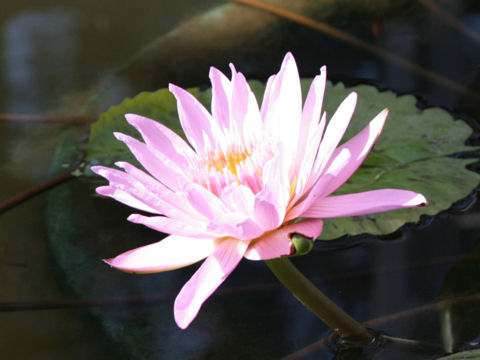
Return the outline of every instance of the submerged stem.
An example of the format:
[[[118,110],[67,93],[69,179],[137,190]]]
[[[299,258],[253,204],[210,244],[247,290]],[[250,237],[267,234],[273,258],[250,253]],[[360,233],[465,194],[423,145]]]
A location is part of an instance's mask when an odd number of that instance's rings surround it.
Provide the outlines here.
[[[370,343],[374,336],[363,326],[347,314],[327,297],[304,276],[291,262],[288,258],[283,257],[265,261],[271,270],[284,286],[288,288],[298,300],[302,303],[321,320],[334,331],[343,339],[349,341],[363,344]]]

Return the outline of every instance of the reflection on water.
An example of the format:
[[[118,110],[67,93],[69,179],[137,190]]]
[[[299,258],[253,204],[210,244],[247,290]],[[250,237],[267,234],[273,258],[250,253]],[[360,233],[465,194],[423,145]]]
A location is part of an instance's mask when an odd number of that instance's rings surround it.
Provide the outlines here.
[[[59,3],[51,7],[9,5],[0,15],[1,48],[0,93],[0,113],[44,113],[55,106],[65,93],[90,87],[137,49],[191,14],[212,4],[184,0],[175,2],[149,1],[140,7],[127,2],[85,2],[81,7],[69,7]],[[135,347],[141,340],[152,347],[157,358],[222,358],[222,354],[236,354],[233,358],[278,358],[317,341],[328,331],[287,292],[282,289],[261,263],[243,262],[221,289],[207,304],[189,331],[178,331],[172,320],[172,298],[192,269],[156,276],[160,285],[156,289],[145,288],[146,279],[117,274],[125,284],[120,296],[165,293],[165,299],[150,307],[139,306],[99,309],[126,324],[134,322],[134,312],[153,313],[158,321],[151,330],[152,338],[142,340],[140,331],[129,346]],[[445,286],[445,277],[480,240],[478,206],[473,206],[467,213],[437,220],[425,229],[412,229],[394,240],[380,242],[375,240],[364,241],[352,247],[349,239],[336,252],[317,251],[296,262],[325,292],[356,318],[366,321],[438,301]],[[64,285],[65,280],[47,243],[44,215],[46,197],[42,196],[0,217],[0,302],[13,301],[68,300],[71,296]],[[44,310],[39,311],[0,313],[0,346],[3,355],[13,359],[51,359],[118,358],[105,334],[109,332],[120,338],[129,331],[128,324],[119,330],[112,321],[103,319],[104,331],[81,310]],[[480,45],[444,23],[440,17],[419,6],[413,5],[402,14],[381,20],[379,40],[371,32],[371,19],[352,20],[349,29],[384,48],[467,85],[476,81]],[[281,57],[286,49],[294,51],[302,69],[309,69],[305,75],[316,73],[319,66],[326,62],[333,79],[355,82],[359,77],[399,92],[412,92],[425,99],[428,104],[447,106],[458,112],[480,113],[478,104],[462,99],[461,95],[421,79],[389,63],[370,56],[326,36],[294,25],[288,25],[288,34],[281,49],[269,49],[272,58]],[[58,124],[17,124],[0,122],[0,202],[45,179],[57,138],[69,128],[79,136],[87,131],[83,127]],[[397,336],[441,344],[440,318],[437,312],[431,311],[383,322],[378,318],[375,326]],[[93,298],[113,296],[104,280],[113,275],[109,268],[98,261],[98,272],[92,275],[91,269],[75,268],[77,279],[84,279]],[[477,32],[480,27],[480,17],[467,1],[443,1],[442,5]],[[112,235],[86,228],[82,241],[99,239],[92,262],[119,252],[101,243]],[[76,184],[84,191],[78,194],[95,207],[107,206],[100,199],[89,199],[90,190],[81,184]],[[257,70],[267,67],[250,56],[247,68],[261,77]],[[123,221],[126,216],[111,211],[112,223]],[[277,68],[277,60],[267,65],[269,74]],[[431,350],[410,357],[423,359]],[[77,204],[72,202],[68,213],[75,213]],[[318,352],[302,358],[318,358]],[[157,236],[153,233],[142,233],[142,237]],[[222,64],[234,60],[225,58]],[[395,359],[390,353],[385,359]]]
[[[22,13],[9,19],[3,28],[3,46],[4,70],[6,86],[9,90],[5,99],[6,103],[4,112],[11,113],[24,113],[31,114],[40,113],[45,110],[45,104],[51,104],[51,99],[56,97],[55,89],[61,88],[68,89],[68,85],[77,81],[76,62],[78,57],[79,39],[78,35],[81,15],[71,10],[52,9],[51,10],[35,12],[31,11]]]

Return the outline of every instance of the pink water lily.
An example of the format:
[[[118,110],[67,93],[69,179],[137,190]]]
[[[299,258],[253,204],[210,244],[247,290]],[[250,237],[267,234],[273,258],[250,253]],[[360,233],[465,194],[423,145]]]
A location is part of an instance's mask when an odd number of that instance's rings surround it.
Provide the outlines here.
[[[142,134],[144,143],[122,133],[115,133],[116,138],[124,142],[146,170],[141,170],[126,162],[115,163],[121,170],[98,166],[91,167],[93,171],[109,180],[109,185],[96,188],[98,193],[153,215],[131,214],[128,220],[171,235],[158,242],[129,251],[107,261],[111,266],[127,272],[148,273],[176,269],[206,259],[178,294],[174,306],[175,319],[179,327],[186,328],[194,319],[203,303],[221,284],[244,257],[251,260],[264,260],[290,255],[295,251],[290,237],[295,233],[315,240],[322,232],[322,219],[367,214],[423,205],[427,202],[422,195],[411,191],[394,189],[383,189],[345,195],[331,196],[356,170],[365,158],[382,130],[389,110],[383,110],[356,136],[339,146],[356,106],[357,93],[348,95],[328,122],[322,106],[326,82],[326,68],[322,67],[319,75],[314,78],[303,106],[299,75],[293,56],[287,52],[279,73],[269,77],[260,109],[244,75],[231,66],[231,80],[215,68],[211,67],[212,100],[210,113],[188,92],[174,85],[169,88],[177,100],[179,119],[189,144],[171,130],[158,122],[138,115],[128,114],[125,119]]]

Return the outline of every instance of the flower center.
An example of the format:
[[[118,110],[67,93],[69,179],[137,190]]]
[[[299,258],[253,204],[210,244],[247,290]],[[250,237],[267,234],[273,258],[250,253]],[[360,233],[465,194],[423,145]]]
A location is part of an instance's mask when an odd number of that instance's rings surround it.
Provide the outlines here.
[[[199,166],[194,173],[196,181],[216,195],[219,196],[223,188],[233,183],[242,184],[247,186],[255,193],[259,192],[263,186],[262,175],[263,167],[266,161],[272,157],[272,152],[259,146],[245,146],[231,145],[225,151],[219,147],[209,153],[200,161]]]
[[[228,151],[224,152],[218,149],[207,156],[206,160],[204,165],[210,170],[215,170],[220,173],[225,174],[228,170],[236,177],[238,176],[237,167],[245,163],[245,160],[252,155],[252,149],[241,148],[237,146],[232,146]]]

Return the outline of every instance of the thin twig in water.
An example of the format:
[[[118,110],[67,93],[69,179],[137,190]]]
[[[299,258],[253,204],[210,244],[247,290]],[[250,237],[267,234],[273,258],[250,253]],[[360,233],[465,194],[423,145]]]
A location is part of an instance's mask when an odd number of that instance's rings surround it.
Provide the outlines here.
[[[31,115],[9,114],[0,114],[0,122],[25,122],[48,123],[89,123],[95,121],[95,117],[89,116],[53,116]]]
[[[0,204],[0,214],[3,214],[5,212],[43,192],[52,188],[62,183],[74,178],[73,172],[78,169],[71,169],[60,174],[48,180],[25,191],[1,203]]]
[[[395,54],[377,47],[374,45],[358,38],[350,34],[325,23],[317,21],[313,19],[290,11],[286,9],[257,0],[230,0],[233,2],[245,5],[265,11],[314,29],[320,31],[337,39],[387,60],[395,64],[435,83],[443,86],[453,91],[466,95],[475,100],[480,100],[480,94],[448,78],[426,69]]]
[[[480,44],[480,34],[475,32],[445,10],[429,0],[418,0],[420,4],[429,10],[437,14],[444,21],[451,26],[459,31],[472,40]]]
[[[162,301],[169,300],[175,296],[174,294],[170,294],[162,293],[163,294],[144,296],[118,297],[99,299],[73,299],[62,301],[45,301],[23,302],[10,302],[0,303],[0,312],[13,312],[26,311],[49,310],[58,310],[79,308],[100,307],[105,307],[131,305],[145,305],[154,304]]]

